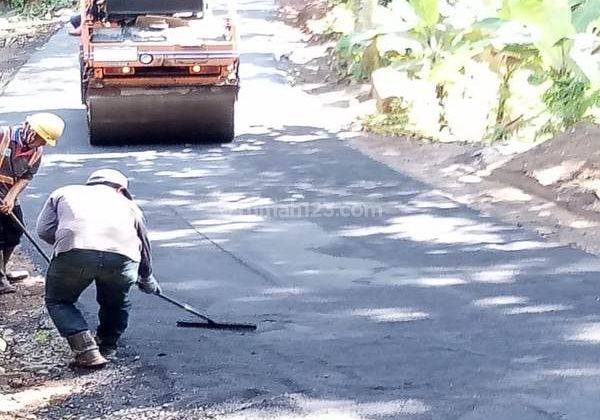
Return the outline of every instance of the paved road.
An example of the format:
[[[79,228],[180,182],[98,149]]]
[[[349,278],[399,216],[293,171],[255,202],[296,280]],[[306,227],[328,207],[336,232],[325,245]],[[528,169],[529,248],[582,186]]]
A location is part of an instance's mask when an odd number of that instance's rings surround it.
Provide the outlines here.
[[[243,89],[238,108],[237,141],[227,146],[90,148],[87,144],[84,112],[78,102],[76,43],[61,32],[20,71],[0,103],[0,124],[18,121],[28,110],[55,109],[69,122],[66,136],[58,148],[48,151],[42,170],[26,194],[25,209],[30,225],[49,191],[64,184],[83,182],[91,170],[112,165],[133,177],[133,190],[148,216],[155,249],[156,271],[168,292],[194,303],[219,319],[259,323],[256,334],[224,333],[173,328],[181,313],[151,298],[135,292],[131,326],[124,340],[126,362],[140,354],[117,391],[109,385],[99,386],[97,398],[121,409],[130,404],[150,408],[173,402],[176,407],[211,405],[238,413],[239,418],[290,413],[336,418],[495,419],[591,419],[600,417],[600,328],[597,275],[600,260],[579,251],[547,243],[531,233],[500,223],[448,199],[440,192],[369,159],[350,148],[337,132],[343,109],[325,106],[288,83],[275,57],[299,38],[274,18],[272,2],[265,0],[239,1],[244,36]],[[89,292],[83,306],[93,311],[93,297]]]

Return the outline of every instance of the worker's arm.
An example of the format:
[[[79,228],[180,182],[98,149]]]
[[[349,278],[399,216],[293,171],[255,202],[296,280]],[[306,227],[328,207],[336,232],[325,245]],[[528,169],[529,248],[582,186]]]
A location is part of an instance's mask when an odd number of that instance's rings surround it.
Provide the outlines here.
[[[141,242],[141,259],[139,268],[138,273],[140,278],[145,279],[149,278],[152,274],[153,271],[152,266],[152,262],[151,247],[146,228],[144,219],[140,211],[140,214],[136,222],[137,235]]]
[[[53,193],[47,200],[41,212],[38,217],[36,230],[39,237],[52,246],[55,242],[55,235],[58,227],[57,198]]]
[[[13,209],[15,205],[17,198],[27,186],[29,183],[29,179],[19,179],[11,188],[6,195],[2,200],[2,204],[0,204],[0,212],[5,214],[9,214]]]
[[[6,195],[2,200],[3,201],[0,205],[0,212],[5,214],[9,214],[13,209],[18,198],[20,194],[24,191],[39,169],[41,162],[41,158],[38,158],[36,162],[16,181]]]
[[[150,243],[148,237],[144,219],[140,211],[140,216],[137,222],[137,232],[142,245],[140,266],[138,272],[138,279],[137,286],[144,292],[150,294],[161,294],[162,290],[156,279],[152,273],[152,259]]]

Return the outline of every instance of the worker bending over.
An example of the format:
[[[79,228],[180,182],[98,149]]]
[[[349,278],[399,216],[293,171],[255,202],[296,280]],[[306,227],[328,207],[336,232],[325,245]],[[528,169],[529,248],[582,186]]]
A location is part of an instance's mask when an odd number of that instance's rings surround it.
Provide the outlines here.
[[[21,125],[0,127],[0,294],[13,293],[17,290],[10,282],[19,279],[7,273],[6,266],[15,248],[20,242],[23,232],[10,216],[12,212],[22,223],[23,217],[18,198],[37,172],[40,165],[43,146],[47,145],[54,146],[64,130],[65,124],[61,118],[53,114],[47,113],[37,113],[27,117]]]
[[[57,189],[48,198],[38,219],[37,232],[40,238],[54,246],[53,257],[47,272],[45,297],[46,307],[60,334],[67,339],[74,355],[73,364],[80,367],[103,367],[107,362],[106,358],[115,355],[119,338],[127,328],[130,303],[128,297],[130,287],[137,282],[142,291],[153,295],[161,290],[152,273],[151,251],[142,213],[128,191],[128,178],[118,171],[111,169],[102,169],[92,173],[85,185],[72,185]],[[83,314],[74,306],[80,295],[94,281],[96,285],[99,323],[94,340]]]

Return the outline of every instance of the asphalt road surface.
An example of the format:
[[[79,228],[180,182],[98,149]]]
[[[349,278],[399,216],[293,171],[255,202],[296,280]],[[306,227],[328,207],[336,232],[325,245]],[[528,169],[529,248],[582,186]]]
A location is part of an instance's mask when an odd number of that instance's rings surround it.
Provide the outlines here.
[[[324,105],[289,83],[276,57],[299,40],[298,34],[275,19],[273,2],[258,0],[238,1],[243,39],[242,90],[237,109],[237,141],[227,146],[177,145],[95,148],[88,146],[85,113],[79,102],[77,43],[63,31],[54,37],[18,74],[0,101],[0,124],[15,123],[31,110],[54,110],[65,118],[69,127],[58,148],[46,150],[43,166],[22,200],[30,227],[49,192],[62,185],[84,182],[90,171],[105,167],[119,168],[132,178],[132,190],[147,216],[154,246],[156,273],[166,292],[193,303],[217,319],[258,323],[258,332],[246,334],[175,328],[174,322],[187,316],[158,300],[135,291],[131,325],[124,338],[126,358],[138,354],[140,366],[115,389],[98,388],[98,395],[113,395],[113,404],[119,409],[119,395],[130,394],[138,406],[159,407],[166,402],[182,406],[244,407],[240,418],[274,415],[344,418],[484,419],[592,419],[600,417],[600,337],[598,259],[583,252],[549,243],[530,232],[504,224],[445,198],[444,194],[372,160],[349,147],[338,129],[344,109]],[[94,299],[90,290],[82,306],[93,315]]]

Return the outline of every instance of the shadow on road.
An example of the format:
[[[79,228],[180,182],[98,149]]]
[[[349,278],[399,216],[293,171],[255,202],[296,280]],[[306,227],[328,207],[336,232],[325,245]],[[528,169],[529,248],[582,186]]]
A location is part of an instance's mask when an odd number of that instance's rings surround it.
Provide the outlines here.
[[[259,323],[259,333],[244,335],[175,330],[172,323],[182,315],[139,296],[124,356],[117,368],[133,363],[128,378],[115,374],[90,392],[65,399],[55,413],[74,413],[91,403],[90,416],[125,417],[130,410],[160,410],[181,419],[199,415],[249,416],[284,413],[300,415],[334,413],[349,417],[395,417],[435,418],[447,412],[466,413],[478,407],[503,405],[526,412],[532,401],[561,408],[577,389],[582,397],[593,391],[599,375],[597,347],[600,342],[596,275],[599,261],[585,253],[547,243],[529,232],[501,224],[445,197],[442,193],[365,158],[321,128],[307,126],[253,127],[230,145],[100,148],[87,147],[81,128],[73,127],[66,144],[46,154],[43,167],[24,200],[30,219],[51,190],[63,184],[83,182],[90,171],[107,166],[119,168],[132,177],[132,189],[147,214],[152,232],[157,267],[167,290],[193,301],[218,317]],[[79,110],[59,112],[69,119],[81,118]],[[3,115],[0,121],[18,121],[22,115]],[[216,243],[232,255],[223,254]]]
[[[133,193],[147,215],[153,241],[157,274],[167,291],[202,308],[218,319],[258,323],[259,332],[246,335],[178,329],[173,324],[184,315],[148,296],[134,295],[134,309],[121,360],[82,393],[51,403],[39,417],[128,418],[161,412],[169,418],[335,417],[342,418],[547,418],[567,413],[576,418],[596,418],[598,411],[600,323],[597,285],[598,259],[582,252],[546,242],[531,232],[505,225],[449,199],[443,193],[369,159],[347,146],[330,122],[331,115],[288,85],[270,53],[258,49],[245,51],[247,78],[239,101],[242,111],[236,142],[225,145],[185,145],[91,148],[88,144],[83,109],[58,109],[69,124],[59,148],[46,150],[43,167],[22,200],[30,226],[50,191],[62,185],[84,182],[90,172],[110,165],[131,176]],[[249,21],[248,31],[259,34],[272,3],[257,0],[240,2],[240,14]],[[0,113],[0,124],[19,122],[24,114]],[[93,295],[88,293],[82,303],[93,313]]]

